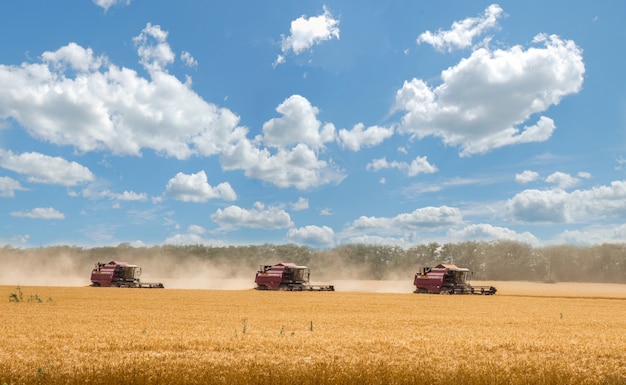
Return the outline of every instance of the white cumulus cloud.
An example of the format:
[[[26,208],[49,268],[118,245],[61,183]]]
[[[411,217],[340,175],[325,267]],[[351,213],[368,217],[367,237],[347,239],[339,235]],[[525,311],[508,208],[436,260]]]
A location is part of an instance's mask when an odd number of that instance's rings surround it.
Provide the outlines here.
[[[538,179],[540,175],[536,172],[529,170],[524,170],[523,172],[515,175],[515,181],[518,183],[522,184],[526,184],[534,181]]]
[[[406,162],[393,161],[389,162],[385,158],[375,159],[366,166],[366,169],[370,171],[378,171],[382,169],[392,168],[406,172],[408,176],[415,176],[424,173],[429,174],[437,172],[438,168],[428,162],[427,157],[421,157],[417,156],[410,164]]]
[[[187,51],[183,51],[181,54],[181,58],[182,60],[185,64],[186,65],[190,67],[197,67],[198,63],[196,59],[188,52]]]
[[[299,144],[290,149],[278,148],[274,153],[266,148],[258,147],[249,140],[240,140],[225,151],[220,158],[222,166],[225,170],[243,170],[246,176],[262,180],[282,188],[294,187],[302,190],[321,185],[332,183],[338,183],[346,177],[332,163],[319,159],[317,153],[305,144]]]
[[[452,229],[448,232],[448,236],[457,242],[470,240],[475,241],[508,240],[516,241],[533,245],[539,245],[540,243],[538,239],[532,234],[528,232],[518,233],[507,228],[495,226],[488,224],[473,224],[460,229]]]
[[[335,19],[326,6],[323,6],[324,12],[320,15],[307,18],[304,16],[299,17],[291,22],[290,35],[287,36],[281,35],[281,48],[283,54],[279,55],[274,63],[274,66],[285,62],[285,55],[291,51],[296,55],[298,55],[308,50],[313,46],[334,38],[339,39],[340,35],[339,20]]]
[[[335,136],[335,127],[331,124],[323,125],[317,118],[319,110],[310,103],[307,99],[299,95],[292,95],[277,107],[276,111],[284,115],[279,118],[274,118],[268,121],[263,124],[263,141],[266,145],[274,147],[284,146],[299,143],[307,144],[310,147],[315,149],[323,147],[324,143],[333,141]]]
[[[182,82],[167,72],[166,67],[176,59],[166,39],[168,34],[157,25],[148,24],[134,40],[140,60],[148,71],[150,78],[141,77],[135,70],[114,65],[103,56],[96,56],[91,49],[71,43],[54,51],[42,53],[42,63],[25,63],[19,66],[0,65],[0,117],[16,120],[32,137],[61,146],[72,146],[79,152],[108,150],[117,155],[140,155],[143,148],[151,149],[164,156],[186,159],[193,155],[213,156],[244,134],[246,130],[238,127],[239,117],[229,110],[207,102],[191,89],[189,80]]]
[[[293,223],[289,214],[280,208],[272,206],[268,207],[257,201],[252,209],[247,209],[232,205],[223,209],[219,209],[211,215],[211,220],[219,224],[223,230],[229,230],[243,227],[265,229],[279,229],[292,227]]]
[[[475,38],[481,35],[487,30],[498,27],[497,20],[503,16],[503,10],[499,5],[493,4],[488,7],[481,16],[473,18],[467,18],[461,21],[454,22],[450,30],[439,30],[436,32],[427,31],[418,36],[417,44],[426,43],[431,45],[436,49],[442,51],[447,49],[449,51],[470,47],[472,45]]]
[[[575,185],[579,183],[580,180],[566,173],[560,172],[555,172],[545,178],[546,182],[555,184],[561,189],[566,189]]]
[[[166,187],[166,194],[177,200],[188,202],[206,202],[211,199],[223,199],[229,201],[233,201],[237,199],[236,193],[228,182],[221,183],[214,187],[209,184],[206,173],[202,170],[195,174],[185,174],[181,172],[177,173],[175,177],[169,180]]]
[[[167,41],[168,32],[161,29],[160,26],[148,23],[139,35],[133,38],[133,40],[137,46],[137,51],[140,57],[140,63],[149,71],[155,71],[159,72],[164,71],[169,64],[173,63],[175,59],[175,55]]]
[[[286,237],[288,241],[298,244],[303,244],[321,247],[332,247],[334,244],[334,237],[335,235],[333,229],[327,226],[317,226],[311,225],[298,228],[294,228],[289,230]]]
[[[290,204],[292,210],[296,211],[300,211],[305,210],[309,208],[309,200],[305,198],[301,197],[297,201]]]
[[[353,151],[357,151],[361,149],[361,147],[371,147],[379,144],[392,136],[394,132],[393,128],[388,128],[377,126],[372,126],[365,129],[364,124],[358,123],[351,130],[341,129],[338,134],[342,147],[347,148]]]
[[[575,190],[569,193],[559,189],[553,189],[544,191],[532,189],[523,191],[517,194],[507,202],[507,209],[512,218],[521,222],[569,223],[610,218],[620,220],[626,220],[626,181],[614,181],[609,185],[597,186],[587,190]]]
[[[62,213],[51,207],[44,208],[38,207],[40,208],[35,208],[29,211],[23,211],[11,212],[11,215],[15,217],[20,217],[38,219],[44,219],[48,220],[53,219],[64,219],[65,215]]]
[[[115,5],[121,4],[122,5],[130,5],[131,1],[132,0],[93,0],[93,3],[102,8],[106,11],[111,7]]]
[[[23,191],[28,190],[21,185],[17,180],[7,177],[2,176],[0,179],[0,197],[15,197],[15,191]]]
[[[454,225],[461,223],[462,217],[459,209],[442,205],[441,207],[429,207],[419,208],[410,213],[403,213],[393,217],[370,217],[362,216],[350,224],[348,228],[361,231],[370,231],[372,230],[384,232],[394,231],[394,232],[426,230]]]
[[[406,112],[401,121],[398,132],[421,138],[428,136],[440,137],[445,144],[461,147],[461,156],[484,153],[500,147],[523,143],[546,141],[557,127],[551,118],[540,115],[552,106],[558,104],[564,96],[581,91],[585,69],[581,50],[572,40],[564,40],[555,35],[547,36],[540,33],[533,41],[534,46],[527,48],[516,46],[506,49],[491,49],[484,47],[474,50],[471,55],[441,73],[442,84],[433,88],[420,78],[405,81],[403,87],[397,91],[395,109]],[[537,121],[530,119],[538,115]]]
[[[27,176],[27,180],[34,183],[53,184],[68,186],[72,186],[88,182],[94,180],[94,175],[88,168],[77,163],[68,161],[60,157],[53,157],[35,152],[31,152],[18,154],[0,149],[0,167],[22,174]]]

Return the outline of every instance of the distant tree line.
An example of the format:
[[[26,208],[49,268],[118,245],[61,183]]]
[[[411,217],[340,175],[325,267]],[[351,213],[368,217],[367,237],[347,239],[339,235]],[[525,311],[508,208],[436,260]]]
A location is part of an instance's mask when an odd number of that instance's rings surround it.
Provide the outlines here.
[[[167,245],[147,247],[133,247],[127,243],[112,247],[85,248],[73,246],[53,246],[41,248],[17,248],[10,246],[0,247],[0,263],[8,270],[15,266],[25,271],[63,271],[80,275],[90,271],[94,263],[99,261],[122,260],[137,264],[160,276],[182,273],[182,267],[190,268],[202,266],[218,270],[222,277],[246,277],[255,272],[259,265],[283,262],[292,262],[311,267],[312,279],[410,279],[422,267],[445,263],[453,263],[461,267],[466,267],[473,271],[473,280],[521,280],[551,282],[585,282],[626,283],[626,244],[603,244],[591,246],[575,246],[565,245],[538,247],[512,241],[481,242],[468,241],[460,243],[429,243],[405,248],[394,246],[355,244],[341,245],[332,249],[320,250],[291,244],[281,245],[255,245],[245,246]]]

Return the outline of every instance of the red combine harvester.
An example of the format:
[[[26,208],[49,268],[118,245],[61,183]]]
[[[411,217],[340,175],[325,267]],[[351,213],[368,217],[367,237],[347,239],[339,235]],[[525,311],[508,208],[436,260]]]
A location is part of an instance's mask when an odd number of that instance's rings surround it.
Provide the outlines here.
[[[415,274],[414,283],[416,287],[415,293],[448,294],[465,294],[488,295],[492,295],[496,293],[496,288],[492,286],[473,286],[466,280],[470,269],[464,268],[460,268],[453,264],[440,264],[434,267],[424,267],[422,271]]]
[[[113,287],[136,288],[164,288],[163,283],[149,283],[141,282],[139,278],[141,274],[141,269],[139,266],[120,261],[111,261],[106,264],[100,262],[96,263],[91,275],[91,286],[98,287]]]
[[[261,265],[256,275],[255,280],[257,290],[275,290],[298,291],[334,291],[334,285],[313,285],[309,283],[310,269],[306,266],[299,266],[293,263],[280,263],[275,265]]]

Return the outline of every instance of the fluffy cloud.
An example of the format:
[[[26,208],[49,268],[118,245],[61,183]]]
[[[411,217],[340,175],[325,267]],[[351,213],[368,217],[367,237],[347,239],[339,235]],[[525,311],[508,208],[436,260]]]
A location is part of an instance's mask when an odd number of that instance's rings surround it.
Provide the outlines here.
[[[246,176],[266,181],[282,188],[294,187],[302,190],[329,183],[339,183],[345,176],[334,165],[326,161],[319,159],[317,151],[324,147],[324,143],[333,141],[335,136],[335,127],[331,124],[322,125],[316,118],[318,111],[306,98],[298,95],[292,95],[283,102],[276,110],[284,116],[269,120],[263,126],[263,136],[256,138],[255,142],[243,137],[223,150],[220,160],[222,167],[226,170],[243,170]],[[274,149],[271,150],[262,146],[264,144]]]
[[[515,175],[515,181],[521,184],[526,184],[534,181],[538,179],[540,175],[536,172],[528,170],[524,170],[522,173],[518,174]]]
[[[484,33],[486,30],[497,27],[497,21],[503,14],[502,8],[495,3],[487,8],[482,16],[474,18],[468,18],[461,21],[454,22],[450,30],[440,30],[435,33],[428,31],[421,34],[417,40],[417,44],[426,43],[432,45],[436,49],[441,51],[446,50],[451,51],[458,48],[466,48],[472,45],[474,39]]]
[[[96,71],[102,66],[107,64],[107,59],[103,56],[95,57],[92,48],[84,48],[75,43],[72,42],[67,45],[58,49],[57,51],[47,51],[42,54],[42,61],[55,71],[62,72],[68,69],[75,70],[81,72]]]
[[[118,201],[147,201],[148,197],[147,193],[139,193],[127,190],[121,193],[114,192],[102,186],[103,183],[97,181],[97,182],[92,183],[81,191],[82,196],[86,198],[93,199],[108,199]],[[74,192],[71,192],[70,195],[74,196],[78,195]]]
[[[406,172],[408,176],[415,176],[422,173],[426,173],[428,174],[437,172],[438,170],[436,166],[432,165],[428,162],[427,157],[417,157],[410,163],[395,161],[389,162],[384,158],[376,159],[367,165],[366,169],[370,171],[377,171],[382,169],[393,168]]]
[[[211,215],[211,220],[219,224],[223,230],[229,230],[242,227],[265,229],[279,229],[292,227],[293,223],[288,213],[283,210],[276,207],[266,207],[261,202],[256,202],[253,208],[248,210],[234,205],[229,206],[223,209],[218,209],[215,213]]]
[[[509,211],[516,220],[526,222],[564,222],[569,221],[569,217],[566,211],[566,203],[568,196],[566,192],[559,190],[539,191],[541,190],[530,189],[520,193],[507,202],[507,206]]]
[[[31,136],[61,146],[72,146],[81,152],[108,150],[117,155],[140,155],[142,147],[151,149],[162,155],[185,159],[193,155],[215,155],[232,141],[236,141],[245,131],[237,126],[240,118],[230,111],[206,102],[190,88],[188,82],[183,83],[166,71],[166,66],[176,59],[166,40],[168,34],[158,26],[147,24],[143,31],[134,39],[141,62],[149,72],[150,79],[142,78],[134,70],[113,65],[104,56],[95,56],[91,49],[71,43],[53,52],[43,52],[41,63],[12,66],[0,65],[0,117],[13,119],[26,129]]]
[[[148,24],[134,40],[140,60],[150,75],[149,79],[141,77],[134,70],[113,65],[103,56],[96,56],[91,49],[71,43],[55,51],[42,53],[42,63],[17,66],[0,65],[0,118],[16,120],[33,137],[61,146],[73,146],[78,152],[109,151],[115,155],[141,155],[142,149],[150,149],[161,155],[181,159],[197,156],[221,155],[222,167],[228,170],[243,170],[247,176],[270,182],[281,188],[292,187],[303,189],[341,181],[345,176],[331,164],[318,158],[317,151],[323,149],[325,143],[335,141],[335,127],[331,124],[323,124],[317,119],[318,109],[302,96],[292,95],[276,108],[283,116],[267,121],[263,127],[264,134],[254,140],[246,138],[248,129],[238,126],[239,118],[229,110],[206,102],[190,88],[190,81],[183,83],[167,72],[167,66],[175,60],[175,56],[167,41],[167,32],[156,25]],[[185,53],[182,58],[189,64],[191,56]],[[63,178],[64,183],[71,185],[72,178]],[[221,190],[220,194],[233,195]],[[276,149],[271,151],[261,145]]]
[[[118,4],[127,5],[131,4],[131,0],[93,0],[93,3],[99,6],[105,10],[105,13],[111,7]]]
[[[275,66],[285,62],[285,55],[291,51],[296,55],[298,55],[309,49],[313,46],[334,38],[339,39],[340,35],[339,24],[339,20],[335,19],[325,5],[324,8],[324,14],[307,18],[302,16],[292,21],[289,36],[281,35],[281,48],[283,54],[278,56],[274,64]]]
[[[381,143],[392,136],[394,132],[393,128],[388,128],[376,126],[371,126],[364,130],[365,126],[361,123],[359,123],[354,126],[352,130],[341,129],[338,134],[342,147],[347,148],[353,151],[357,151],[364,146],[369,147],[377,145]]]
[[[554,120],[541,115],[535,122],[530,122],[531,117],[545,112],[550,106],[558,104],[564,96],[579,92],[582,86],[585,69],[582,58],[582,51],[573,41],[563,40],[556,36],[537,35],[532,42],[537,45],[526,49],[520,46],[494,50],[484,47],[477,49],[456,65],[445,70],[441,73],[442,85],[432,88],[419,78],[406,81],[401,89],[397,91],[395,108],[406,112],[397,131],[420,138],[428,136],[440,137],[446,144],[461,147],[461,156],[483,153],[508,145],[548,140],[555,128]]]
[[[264,135],[262,140],[267,146],[277,147],[301,143],[306,144],[310,147],[316,149],[323,147],[324,143],[334,141],[335,129],[332,124],[327,124],[322,127],[321,122],[317,120],[318,109],[312,105],[307,99],[299,95],[292,95],[277,107],[276,111],[284,115],[279,118],[274,118],[264,123],[263,128]]]
[[[546,182],[555,184],[561,189],[566,189],[575,185],[579,183],[580,180],[566,173],[560,172],[556,172],[546,177]]]
[[[188,52],[187,51],[183,51],[181,54],[181,59],[185,64],[186,65],[190,67],[197,67],[198,63],[196,59]]]
[[[103,197],[108,197],[108,198],[120,201],[147,201],[147,193],[138,193],[131,191],[125,191],[122,193],[115,193],[108,190],[103,191]]]
[[[291,149],[279,148],[274,154],[265,148],[256,147],[250,140],[241,140],[224,151],[220,159],[222,166],[225,170],[233,170],[238,169],[243,170],[246,176],[259,179],[283,188],[294,187],[302,190],[325,184],[340,182],[345,176],[331,164],[323,160],[318,159],[316,152],[304,144],[299,144]]]
[[[64,214],[51,207],[46,208],[35,208],[29,211],[24,211],[12,212],[11,215],[15,217],[19,217],[39,219],[44,219],[48,220],[53,219],[63,219],[65,218]]]
[[[379,232],[386,233],[391,232],[401,233],[407,231],[420,231],[436,229],[461,223],[462,217],[459,209],[442,205],[441,207],[429,207],[419,208],[410,213],[406,213],[400,214],[394,217],[370,217],[362,216],[351,223],[347,228],[361,232]]]
[[[585,190],[576,190],[570,193],[564,191],[560,189],[542,191],[533,189],[524,191],[516,195],[506,203],[508,211],[515,220],[527,222],[568,223],[578,221],[587,221],[597,219],[616,218],[622,220],[626,218],[626,181],[615,181],[607,186],[600,186]]]
[[[292,210],[297,211],[305,210],[309,208],[309,203],[308,199],[301,197],[300,197],[297,202],[294,202],[290,204]]]
[[[223,182],[213,188],[209,183],[205,171],[201,171],[197,173],[189,175],[181,172],[177,173],[175,177],[169,180],[166,187],[166,193],[175,199],[187,202],[205,202],[211,199],[222,199],[232,201],[237,200],[237,195],[228,182]]]
[[[509,240],[536,245],[541,244],[535,236],[528,232],[521,233],[521,234],[507,228],[494,226],[487,224],[472,224],[458,230],[453,229],[448,232],[448,236],[456,241],[465,241],[470,240],[479,241],[502,240]]]
[[[71,162],[59,157],[52,157],[35,152],[23,153],[18,155],[8,151],[0,150],[0,167],[22,174],[27,175],[27,180],[34,183],[53,184],[68,186],[72,186],[94,180],[94,176],[89,169],[75,162]]]
[[[141,33],[133,39],[138,48],[137,52],[140,57],[140,62],[148,71],[152,71],[160,72],[164,71],[169,64],[173,63],[175,59],[175,55],[167,42],[168,32],[161,29],[159,25],[155,26],[149,22]]]
[[[579,230],[566,230],[561,233],[550,242],[556,244],[587,245],[596,245],[604,243],[617,243],[622,244],[626,238],[626,224],[612,225],[592,225]]]
[[[314,226],[312,225],[299,228],[290,229],[287,234],[287,241],[299,244],[304,244],[322,247],[332,247],[334,244],[334,233],[333,229],[327,226]]]
[[[578,178],[574,177],[569,174],[561,172],[554,172],[545,178],[544,180],[549,183],[557,185],[558,188],[564,190],[573,186],[580,182],[580,178],[585,179],[591,178],[591,174],[587,172],[578,172]],[[537,172],[526,170],[521,173],[515,175],[515,181],[521,184],[526,184],[535,181],[539,179],[539,175]]]
[[[0,197],[15,197],[15,191],[22,190],[28,190],[22,186],[18,181],[13,179],[9,177],[0,177]]]

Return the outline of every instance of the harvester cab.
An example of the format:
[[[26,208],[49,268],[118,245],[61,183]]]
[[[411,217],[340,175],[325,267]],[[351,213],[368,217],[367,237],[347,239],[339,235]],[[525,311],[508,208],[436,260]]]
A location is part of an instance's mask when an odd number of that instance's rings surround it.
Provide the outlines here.
[[[285,278],[293,283],[308,283],[310,276],[310,269],[305,266],[296,266],[292,267],[285,267]]]
[[[458,268],[455,270],[449,269],[444,277],[444,284],[448,284],[455,287],[460,286],[464,286],[467,284],[466,281],[469,270],[464,268]]]
[[[125,266],[121,266],[121,267],[118,272],[119,272],[119,278],[123,280],[123,281],[127,281],[132,282],[139,279],[141,275],[142,270],[140,266],[134,265],[127,265]]]

